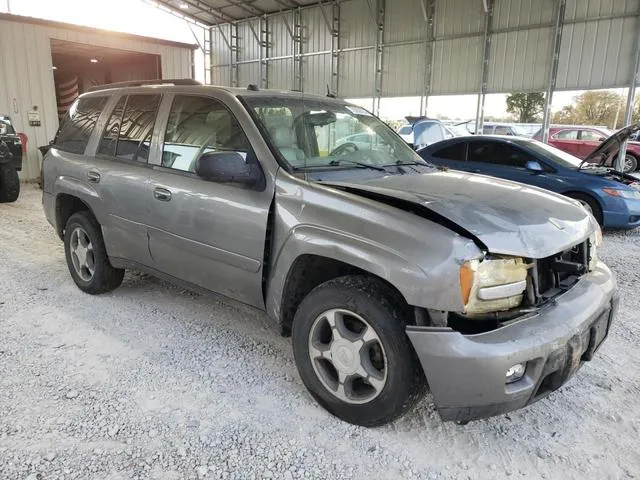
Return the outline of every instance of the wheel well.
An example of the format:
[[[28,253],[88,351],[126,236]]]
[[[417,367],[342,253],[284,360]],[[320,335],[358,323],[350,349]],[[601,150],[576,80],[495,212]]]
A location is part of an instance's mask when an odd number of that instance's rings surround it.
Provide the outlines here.
[[[598,206],[602,209],[602,206],[600,200],[595,196],[589,193],[580,191],[566,191],[568,192],[563,192],[563,195],[570,197],[572,197],[572,195],[576,195],[590,198],[595,201]]]
[[[63,239],[64,233],[64,229],[69,218],[77,212],[86,211],[92,212],[89,206],[77,197],[67,194],[59,194],[56,199],[56,229],[59,236]]]
[[[371,273],[349,264],[326,257],[314,255],[302,255],[295,260],[288,273],[281,303],[281,327],[283,335],[289,336],[295,314],[302,300],[316,287],[332,279],[348,275],[366,275],[376,278],[385,284],[398,299],[403,304],[409,307],[401,293],[389,282]]]

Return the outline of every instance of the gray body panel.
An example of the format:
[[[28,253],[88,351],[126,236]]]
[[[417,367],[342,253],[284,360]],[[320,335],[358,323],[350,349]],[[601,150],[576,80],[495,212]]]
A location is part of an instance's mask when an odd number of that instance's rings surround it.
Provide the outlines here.
[[[424,174],[390,175],[330,185],[308,181],[283,169],[249,113],[236,95],[266,95],[270,93],[207,87],[165,87],[119,88],[108,103],[113,106],[119,96],[131,92],[164,94],[154,128],[148,164],[137,164],[95,155],[108,112],[102,114],[82,156],[51,149],[45,160],[43,206],[49,222],[59,228],[57,204],[62,193],[84,201],[101,224],[109,257],[116,266],[136,265],[265,310],[278,323],[282,317],[282,302],[291,268],[302,255],[315,255],[337,260],[389,281],[411,306],[444,311],[463,312],[464,306],[460,291],[460,264],[489,253],[544,258],[585,240],[597,229],[594,219],[573,201],[543,190],[479,175],[439,171]],[[522,359],[543,358],[580,332],[613,298],[616,284],[607,268],[601,265],[558,300],[551,303],[534,316],[481,335],[463,335],[450,329],[409,327],[408,334],[421,361],[436,402],[443,412],[489,405],[521,406],[531,401],[531,390],[505,391],[504,370]],[[173,95],[177,93],[216,97],[234,114],[249,140],[264,173],[264,188],[252,189],[206,181],[190,173],[160,167],[161,144]],[[434,217],[420,216],[393,205],[393,201],[375,201],[357,192],[368,192],[385,199],[399,199],[436,213]],[[156,198],[156,189],[170,193],[170,200]],[[100,175],[97,183],[88,180],[94,174]]]

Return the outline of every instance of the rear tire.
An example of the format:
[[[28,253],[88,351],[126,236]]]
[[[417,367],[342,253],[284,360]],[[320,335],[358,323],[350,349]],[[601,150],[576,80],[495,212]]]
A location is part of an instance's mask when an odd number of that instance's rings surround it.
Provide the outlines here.
[[[67,222],[64,235],[65,256],[70,273],[77,286],[83,291],[90,294],[96,294],[105,293],[113,290],[121,284],[124,274],[124,270],[115,268],[109,262],[100,226],[92,214],[86,210],[72,215]]]
[[[417,358],[405,332],[407,308],[383,281],[367,276],[345,276],[323,283],[306,296],[298,308],[293,322],[292,333],[293,351],[299,373],[305,385],[315,399],[329,412],[347,422],[368,427],[383,425],[401,416],[411,408],[420,396],[424,378]]]
[[[13,168],[9,166],[0,166],[0,203],[6,203],[15,202],[19,196],[20,188],[20,180],[17,171]]]
[[[603,217],[602,210],[598,201],[594,198],[586,194],[579,193],[575,192],[572,192],[565,195],[576,200],[577,200],[591,212],[597,221],[599,225],[603,226]]]

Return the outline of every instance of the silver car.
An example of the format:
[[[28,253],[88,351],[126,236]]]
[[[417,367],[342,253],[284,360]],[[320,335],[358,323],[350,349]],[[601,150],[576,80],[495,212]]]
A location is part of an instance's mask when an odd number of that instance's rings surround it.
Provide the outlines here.
[[[608,333],[617,303],[615,279],[597,255],[601,237],[596,220],[573,200],[537,188],[483,176],[445,170],[424,162],[396,133],[366,110],[337,99],[294,93],[188,85],[110,86],[83,95],[71,108],[44,162],[44,211],[63,242],[70,275],[80,289],[92,295],[113,290],[122,282],[125,268],[145,271],[203,292],[215,292],[262,310],[292,339],[295,361],[304,384],[323,407],[345,421],[368,426],[385,424],[406,412],[428,385],[442,420],[466,421],[498,414],[529,405],[565,383],[584,361],[590,360]],[[360,149],[338,140],[365,130],[385,149]]]

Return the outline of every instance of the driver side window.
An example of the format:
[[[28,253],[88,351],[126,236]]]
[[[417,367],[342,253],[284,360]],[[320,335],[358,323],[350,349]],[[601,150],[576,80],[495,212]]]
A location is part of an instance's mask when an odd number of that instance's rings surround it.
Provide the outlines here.
[[[220,102],[212,98],[182,95],[177,95],[173,101],[165,133],[162,154],[162,167],[188,172],[195,173],[197,161],[203,154],[216,151],[229,151],[241,153],[245,158],[251,149],[248,139],[233,114]]]

